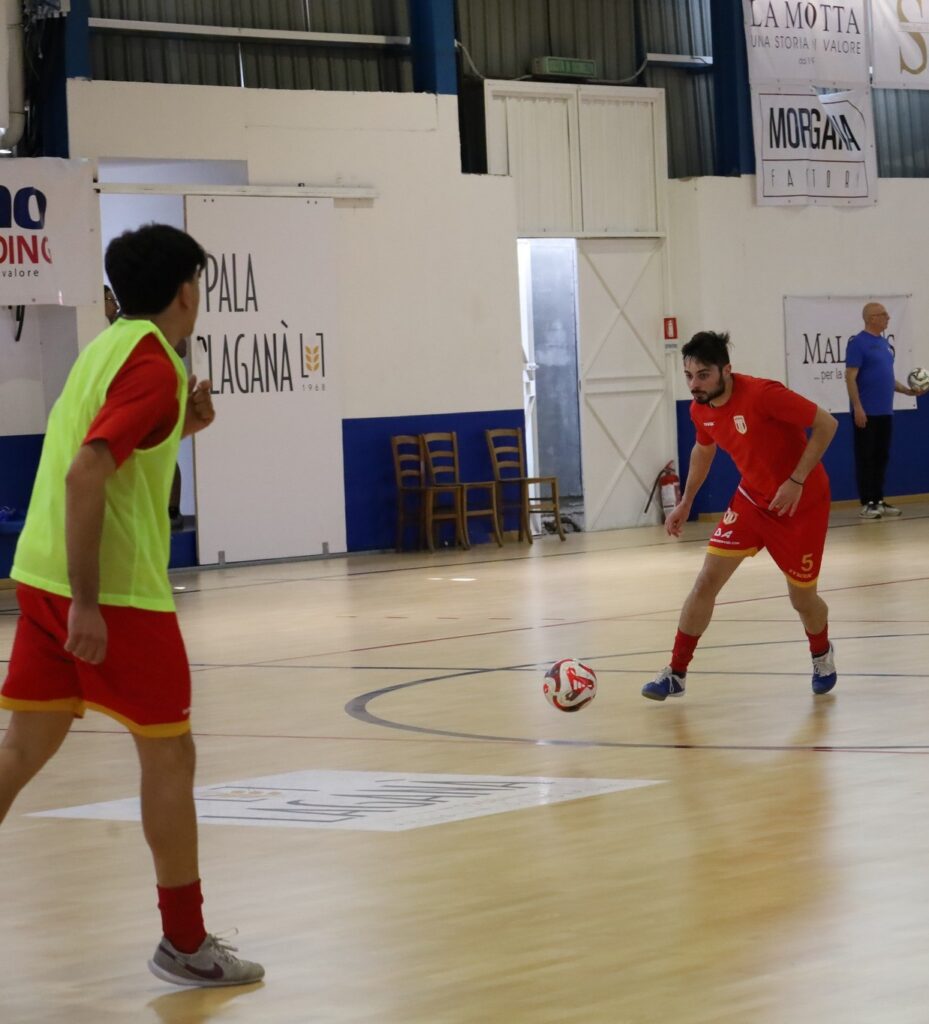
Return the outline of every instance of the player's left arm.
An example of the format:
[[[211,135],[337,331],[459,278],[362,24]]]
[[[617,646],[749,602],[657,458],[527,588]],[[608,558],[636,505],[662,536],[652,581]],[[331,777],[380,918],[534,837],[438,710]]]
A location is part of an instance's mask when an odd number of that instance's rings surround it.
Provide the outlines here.
[[[190,379],[185,421],[182,436],[186,437],[204,429],[212,423],[215,418],[215,410],[212,402],[211,391],[211,382],[207,380],[199,381],[195,376]]]
[[[777,511],[779,515],[794,515],[802,497],[804,483],[809,475],[820,461],[838,429],[838,420],[822,407],[817,406],[807,443],[801,456],[787,480],[782,483],[769,506],[770,510]]]
[[[910,387],[895,380],[894,391],[911,397],[917,397],[926,393],[926,388],[919,390]]]

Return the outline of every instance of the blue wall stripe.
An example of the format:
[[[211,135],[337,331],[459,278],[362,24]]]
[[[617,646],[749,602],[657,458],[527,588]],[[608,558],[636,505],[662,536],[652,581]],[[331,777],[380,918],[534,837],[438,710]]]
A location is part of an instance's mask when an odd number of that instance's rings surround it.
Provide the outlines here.
[[[0,506],[10,506],[24,513],[29,503],[41,453],[44,434],[0,436]],[[196,565],[195,535],[192,531],[172,532],[170,567],[175,568]],[[0,579],[8,578],[20,532],[5,532],[0,523]]]
[[[922,457],[926,438],[929,434],[929,400],[923,399],[915,410],[897,411],[894,416],[892,447],[885,485],[886,496],[929,493],[929,461]],[[833,501],[857,499],[851,414],[839,413],[839,430],[822,460],[830,478]],[[694,503],[691,519],[700,514],[721,512],[726,508],[738,482],[739,475],[732,461],[726,453],[719,450],[710,472]],[[676,402],[680,475],[685,479],[695,436],[694,427],[689,415],[690,399]]]
[[[343,420],[343,443],[347,544],[349,552],[394,548],[396,493],[390,439],[392,435],[425,433],[436,431],[456,431],[458,438],[461,479],[467,481],[491,480],[493,475],[483,430],[524,426],[524,413],[521,408],[495,411]],[[471,522],[472,542],[488,539],[485,520],[477,519]]]
[[[0,477],[0,506],[8,506],[24,512],[29,502],[41,452],[44,434],[0,436],[0,466],[2,470]],[[19,533],[0,532],[0,579],[8,577]]]

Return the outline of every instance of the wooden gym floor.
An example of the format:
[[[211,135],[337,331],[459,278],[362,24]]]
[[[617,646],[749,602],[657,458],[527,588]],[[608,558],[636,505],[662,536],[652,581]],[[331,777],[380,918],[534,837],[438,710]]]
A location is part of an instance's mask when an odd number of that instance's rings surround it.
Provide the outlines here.
[[[238,928],[242,952],[266,964],[266,984],[243,990],[181,990],[157,982],[144,967],[159,935],[149,858],[137,822],[33,815],[132,797],[137,783],[131,743],[118,725],[97,714],[77,723],[58,757],[21,796],[0,832],[0,940],[5,967],[0,999],[1,1024],[342,1024],[435,1024],[579,1022],[688,1024],[925,1023],[929,1018],[929,704],[926,700],[929,612],[929,505],[908,505],[900,521],[859,522],[852,511],[836,511],[820,584],[830,608],[840,679],[834,695],[812,698],[808,652],[781,576],[764,553],[738,569],[692,666],[685,699],[656,705],[639,697],[639,687],[667,662],[678,610],[699,567],[711,524],[690,524],[682,542],[669,541],[657,527],[452,552],[357,557],[178,574],[180,615],[194,669],[199,783],[247,801],[257,792],[242,782],[286,773],[367,772],[382,785],[387,773],[479,777],[526,779],[644,780],[654,783],[553,804],[540,797],[529,807],[394,830],[203,822],[201,841],[208,928]],[[545,665],[567,655],[587,660],[599,673],[600,695],[582,714],[562,715],[547,706],[539,688]],[[0,659],[8,658],[15,622],[13,593],[0,591]]]

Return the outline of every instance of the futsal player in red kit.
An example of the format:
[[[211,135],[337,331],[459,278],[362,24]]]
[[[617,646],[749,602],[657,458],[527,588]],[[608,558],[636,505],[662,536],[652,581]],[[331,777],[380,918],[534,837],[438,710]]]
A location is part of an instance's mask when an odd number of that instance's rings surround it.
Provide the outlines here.
[[[830,413],[776,381],[731,372],[727,334],[700,331],[682,349],[684,374],[693,399],[690,414],[697,433],[682,501],[668,515],[665,526],[668,534],[679,537],[696,495],[707,476],[719,445],[730,454],[741,475],[739,485],[711,538],[702,568],[682,609],[670,664],[642,688],[642,696],[659,701],[684,695],[687,670],[699,640],[711,621],[717,595],[744,559],[765,547],[786,578],[789,598],[808,636],[813,668],[812,691],[818,695],[830,692],[837,682],[833,646],[828,637],[828,607],[816,591],[829,517],[830,493],[828,477],[820,461],[839,425]]]

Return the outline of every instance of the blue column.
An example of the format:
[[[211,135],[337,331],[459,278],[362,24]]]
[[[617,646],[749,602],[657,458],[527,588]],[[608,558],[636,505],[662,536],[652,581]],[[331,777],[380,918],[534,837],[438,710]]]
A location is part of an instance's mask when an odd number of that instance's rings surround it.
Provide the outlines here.
[[[715,110],[715,174],[723,176],[749,174],[756,172],[752,128],[752,117],[743,13],[741,0],[711,0],[711,23],[713,47],[713,75]]]
[[[72,0],[70,14],[62,18],[49,19],[45,26],[45,59],[40,66],[35,87],[36,116],[40,118],[41,127],[38,151],[28,155],[67,158],[69,154],[67,114],[67,79],[72,78],[91,78],[90,57],[89,0]]]
[[[454,0],[409,0],[414,91],[453,95],[457,94],[457,65],[455,45],[455,25]]]
[[[90,12],[90,0],[71,0],[71,11],[66,20],[65,74],[67,78],[91,78],[90,42],[89,18]]]

